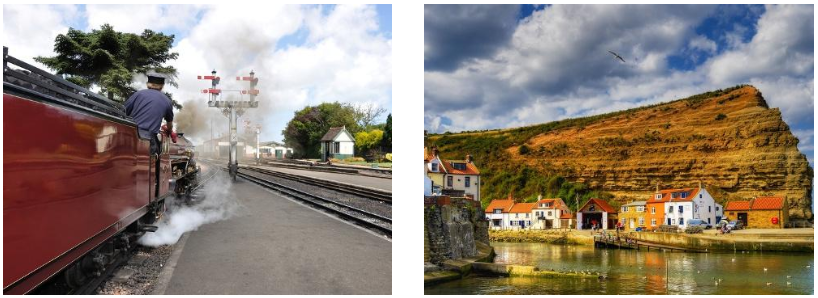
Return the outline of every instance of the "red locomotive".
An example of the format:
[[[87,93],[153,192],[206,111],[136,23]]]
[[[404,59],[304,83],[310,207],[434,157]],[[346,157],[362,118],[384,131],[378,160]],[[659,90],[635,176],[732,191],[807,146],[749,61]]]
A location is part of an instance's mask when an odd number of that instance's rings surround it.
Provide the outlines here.
[[[169,142],[162,141],[162,152],[159,156],[149,154],[149,140],[139,138],[135,124],[122,110],[120,105],[90,91],[8,55],[8,49],[4,47],[3,105],[4,109],[3,130],[4,145],[3,150],[3,197],[4,207],[3,264],[4,294],[47,293],[64,293],[79,292],[86,282],[106,271],[132,247],[139,236],[157,228],[152,225],[165,209],[164,200],[173,194],[171,186],[172,176]]]

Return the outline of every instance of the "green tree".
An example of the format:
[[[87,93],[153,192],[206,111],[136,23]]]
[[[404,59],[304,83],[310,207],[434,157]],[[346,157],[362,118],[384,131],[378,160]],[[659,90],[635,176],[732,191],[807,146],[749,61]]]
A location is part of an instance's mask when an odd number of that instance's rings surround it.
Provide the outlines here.
[[[383,137],[381,142],[381,146],[385,152],[390,152],[391,154],[392,144],[392,119],[391,112],[387,117],[385,126],[383,132]]]
[[[285,128],[282,132],[285,144],[295,149],[296,153],[296,157],[301,157],[316,158],[320,157],[320,140],[331,127],[338,127],[345,126],[348,131],[354,135],[360,130],[355,120],[355,112],[353,107],[347,104],[336,102],[332,103],[322,103],[316,106],[308,106],[294,113],[294,117],[288,122]]]
[[[55,39],[54,51],[58,54],[52,57],[35,56],[34,60],[41,63],[54,70],[68,80],[79,85],[89,88],[93,85],[100,87],[103,93],[113,100],[123,102],[137,90],[131,86],[134,75],[153,71],[165,74],[172,78],[177,76],[177,71],[173,66],[165,65],[168,61],[177,59],[178,53],[170,52],[175,36],[156,32],[146,29],[142,34],[124,33],[115,31],[112,25],[105,24],[99,29],[86,32],[70,28],[66,34],[59,34]],[[182,107],[166,92],[176,108]],[[166,84],[177,86],[173,79]]]
[[[355,136],[355,141],[356,151],[361,155],[365,155],[368,151],[378,150],[382,141],[384,135],[384,131],[378,129],[374,129],[368,132],[364,131],[358,132]]]

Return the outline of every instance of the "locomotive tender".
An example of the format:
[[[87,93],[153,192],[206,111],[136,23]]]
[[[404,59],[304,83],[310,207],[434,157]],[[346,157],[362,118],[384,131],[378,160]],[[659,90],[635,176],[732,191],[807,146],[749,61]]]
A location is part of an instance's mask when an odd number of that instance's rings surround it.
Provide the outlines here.
[[[8,55],[8,49],[4,47],[3,105],[4,109],[3,132],[3,172],[4,231],[3,262],[4,294],[47,293],[76,293],[89,281],[101,275],[125,256],[143,233],[156,231],[155,222],[165,209],[165,202],[176,190],[190,188],[178,182],[190,183],[189,175],[199,171],[187,171],[193,155],[186,155],[184,175],[173,177],[169,137],[161,136],[161,153],[153,156],[149,153],[150,141],[139,137],[136,125],[123,111],[121,105],[61,78]]]

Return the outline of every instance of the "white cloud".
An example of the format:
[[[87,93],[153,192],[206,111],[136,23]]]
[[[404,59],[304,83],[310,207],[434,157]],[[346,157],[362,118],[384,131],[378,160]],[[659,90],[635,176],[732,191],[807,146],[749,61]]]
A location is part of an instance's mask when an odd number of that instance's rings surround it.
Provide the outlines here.
[[[208,86],[208,82],[197,80],[195,76],[206,74],[215,68],[222,79],[221,89],[247,89],[247,82],[236,82],[234,77],[254,71],[259,78],[260,108],[248,111],[243,119],[264,125],[262,139],[281,140],[280,133],[295,110],[325,102],[373,103],[391,110],[391,41],[378,33],[377,13],[372,6],[336,6],[331,11],[322,13],[320,7],[304,7],[288,5],[252,12],[248,15],[247,10],[227,6],[207,7],[198,26],[191,29],[190,37],[181,40],[175,48],[181,56],[173,63],[180,71],[180,90],[173,92],[191,104],[205,105],[206,97],[198,92]],[[301,29],[309,30],[305,44],[276,48],[277,42],[286,36],[294,34]],[[229,96],[235,93],[226,93],[222,96]],[[223,121],[220,115],[216,121]]]
[[[716,83],[722,83],[738,81],[745,81],[753,77],[762,76],[791,75],[807,75],[812,73],[814,64],[813,49],[813,31],[814,20],[812,7],[806,10],[803,6],[789,5],[776,6],[767,6],[767,11],[762,15],[758,22],[756,34],[749,43],[737,45],[735,50],[724,53],[710,61],[707,67],[709,79]]]
[[[201,11],[201,6],[197,5],[147,5],[143,4],[129,5],[116,5],[105,4],[101,5],[86,5],[87,22],[88,26],[86,30],[98,29],[106,23],[112,25],[116,31],[141,34],[145,29],[150,29],[155,31],[172,30],[183,31],[195,24],[197,14]]]
[[[717,44],[713,41],[704,36],[697,36],[690,40],[689,45],[690,48],[700,50],[711,54],[717,52]]]
[[[75,6],[69,5],[17,5],[3,4],[4,29],[3,45],[9,48],[10,55],[44,69],[48,69],[41,64],[34,62],[33,58],[37,56],[54,56],[53,50],[55,37],[59,34],[67,33],[71,21],[78,17],[79,13]]]
[[[511,42],[497,55],[468,63],[449,73],[430,71],[425,72],[426,128],[433,132],[512,127],[607,112],[676,99],[703,92],[749,82],[759,88],[770,105],[781,109],[784,120],[793,127],[812,127],[814,99],[813,60],[813,19],[811,7],[769,6],[758,22],[756,35],[745,44],[740,37],[747,28],[734,26],[733,36],[725,35],[729,44],[720,55],[718,45],[713,41],[692,31],[707,15],[708,9],[683,6],[562,6],[556,5],[535,13],[520,23]],[[667,68],[668,56],[680,53],[687,55],[696,54],[711,59],[693,70],[671,70]],[[610,49],[622,55],[628,62],[620,63],[606,52]],[[451,119],[450,123],[438,119]],[[641,17],[631,17],[636,12]]]

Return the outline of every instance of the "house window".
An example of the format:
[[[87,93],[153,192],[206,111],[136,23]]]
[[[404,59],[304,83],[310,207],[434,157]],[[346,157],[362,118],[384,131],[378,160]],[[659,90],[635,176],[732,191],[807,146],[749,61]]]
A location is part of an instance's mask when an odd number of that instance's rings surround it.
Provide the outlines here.
[[[713,212],[711,210],[711,206],[708,206],[708,213],[709,213]]]
[[[438,172],[438,163],[431,163],[431,171],[434,172]]]
[[[651,209],[651,214],[656,214],[656,209],[657,208],[653,207]]]
[[[526,218],[529,218],[530,216],[530,214],[528,213],[526,213]]]
[[[707,220],[709,225],[710,223],[711,225],[711,218],[709,218]]]
[[[340,153],[340,142],[335,142],[334,145],[334,153]]]
[[[470,187],[470,177],[465,177],[465,187]]]
[[[645,207],[643,206],[638,206],[636,209],[637,212],[643,212],[645,211]]]
[[[496,214],[500,214],[502,213],[502,209],[494,209],[494,212],[492,213]]]
[[[452,176],[448,176],[447,179],[448,186],[451,187],[453,186],[453,178]]]
[[[552,211],[548,211],[547,214],[548,216],[552,216]]]
[[[701,199],[702,198],[702,194],[699,194],[699,198]]]
[[[684,211],[683,206],[678,206],[679,212],[681,215]]]
[[[531,222],[529,219],[528,224],[530,226],[531,226]]]
[[[661,200],[662,196],[661,194],[656,194],[656,198],[654,199],[658,200]]]
[[[628,207],[626,206],[627,207],[623,207],[623,211],[626,212],[628,211]]]
[[[671,225],[671,220],[669,217],[667,220],[667,225]]]
[[[595,205],[590,205],[589,210],[590,211],[595,211]]]
[[[645,218],[641,217],[639,219],[639,225],[642,226],[644,225],[644,219]]]
[[[673,206],[670,206],[668,210],[668,213],[673,213]]]
[[[464,163],[452,163],[452,167],[455,169],[460,170],[465,170],[466,168],[466,164]]]
[[[672,219],[672,225],[675,225],[676,223],[676,219]]]
[[[651,220],[651,226],[656,226],[656,219],[654,218],[652,219]]]
[[[683,192],[682,194],[681,192],[681,198],[683,198],[683,199],[687,197],[687,193]]]
[[[519,213],[515,213],[515,218],[519,218]]]
[[[679,218],[679,223],[680,225],[684,225],[684,218]]]

